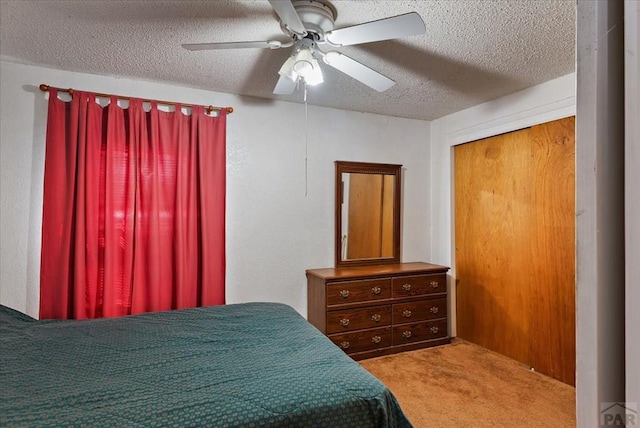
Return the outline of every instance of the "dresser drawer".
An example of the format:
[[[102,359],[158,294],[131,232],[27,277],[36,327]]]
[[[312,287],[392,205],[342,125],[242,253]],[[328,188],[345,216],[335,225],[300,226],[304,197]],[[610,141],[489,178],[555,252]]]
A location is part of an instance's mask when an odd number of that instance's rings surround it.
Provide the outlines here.
[[[357,331],[348,333],[334,334],[328,336],[335,344],[348,353],[355,352],[359,352],[388,347],[392,345],[392,334],[391,327],[384,327],[386,328],[381,328]]]
[[[447,337],[447,319],[441,319],[443,320],[429,321],[411,324],[406,324],[397,326],[393,326],[393,346],[416,342],[429,340]]]
[[[446,318],[447,314],[447,298],[437,298],[439,299],[422,300],[424,301],[397,304],[393,304],[392,315],[393,324],[398,324],[415,322],[441,318]]]
[[[356,330],[386,326],[391,324],[391,305],[385,305],[375,307],[355,309],[350,309],[327,312],[327,326],[326,330],[327,334],[336,333],[346,331]]]
[[[435,275],[406,276],[393,278],[393,297],[396,298],[407,297],[440,293],[446,293],[446,279],[444,274],[439,274]]]
[[[326,298],[327,306],[346,304],[358,302],[372,301],[384,299],[389,299],[391,296],[391,278],[385,278],[383,279],[362,280],[339,282],[331,283],[327,285]]]

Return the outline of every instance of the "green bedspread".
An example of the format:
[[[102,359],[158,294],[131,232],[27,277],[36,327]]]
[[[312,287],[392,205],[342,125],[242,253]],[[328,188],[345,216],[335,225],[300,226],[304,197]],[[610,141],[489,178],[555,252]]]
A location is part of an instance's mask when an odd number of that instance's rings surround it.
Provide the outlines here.
[[[243,304],[152,313],[119,318],[78,321],[38,321],[5,307],[0,307],[0,426],[109,427],[411,427],[395,399],[382,383],[349,358],[289,306],[272,303],[248,303]]]

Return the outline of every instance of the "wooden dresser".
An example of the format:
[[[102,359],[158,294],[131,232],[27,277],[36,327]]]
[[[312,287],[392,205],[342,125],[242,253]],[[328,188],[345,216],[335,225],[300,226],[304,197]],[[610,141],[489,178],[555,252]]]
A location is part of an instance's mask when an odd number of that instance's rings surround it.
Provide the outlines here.
[[[314,269],[307,270],[308,292],[308,320],[355,360],[449,343],[447,316],[447,295],[446,274],[448,267],[419,262],[383,265]]]

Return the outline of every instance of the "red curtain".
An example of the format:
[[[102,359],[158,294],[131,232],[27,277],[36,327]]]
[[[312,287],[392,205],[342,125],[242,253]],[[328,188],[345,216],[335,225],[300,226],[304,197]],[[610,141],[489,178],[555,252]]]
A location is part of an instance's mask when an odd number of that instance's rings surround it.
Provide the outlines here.
[[[93,94],[74,90],[71,103],[59,100],[55,89],[50,89],[46,143],[40,297],[40,318],[78,319],[119,316],[144,312],[223,304],[225,299],[225,185],[226,111],[215,117],[206,115],[202,106],[194,106],[190,115],[182,114],[180,104],[171,112],[160,111],[153,102],[150,111],[145,111],[141,99],[131,99],[128,109],[120,108],[113,97],[106,108],[97,104]]]

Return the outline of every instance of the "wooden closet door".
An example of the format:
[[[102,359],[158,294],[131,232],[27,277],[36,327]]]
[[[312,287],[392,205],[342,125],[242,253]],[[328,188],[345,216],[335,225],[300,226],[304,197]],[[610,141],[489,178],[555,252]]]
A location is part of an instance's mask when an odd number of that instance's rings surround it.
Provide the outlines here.
[[[454,147],[455,229],[455,253],[457,296],[457,336],[495,351],[529,365],[538,371],[572,385],[575,381],[575,156],[574,121],[572,117]]]

